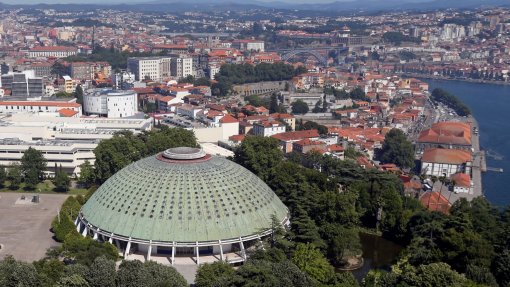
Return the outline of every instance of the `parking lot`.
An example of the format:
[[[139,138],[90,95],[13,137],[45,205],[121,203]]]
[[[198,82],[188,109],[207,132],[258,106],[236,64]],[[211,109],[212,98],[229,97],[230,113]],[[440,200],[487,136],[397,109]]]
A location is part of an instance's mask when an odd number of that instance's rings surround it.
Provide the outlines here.
[[[0,243],[3,247],[0,251],[0,259],[8,255],[13,255],[16,259],[29,262],[43,258],[48,248],[59,244],[52,239],[53,234],[50,232],[51,222],[56,215],[58,210],[68,195],[48,194],[41,194],[39,203],[35,204],[31,202],[32,194],[27,193],[1,193],[0,194]],[[26,200],[20,200],[21,195],[25,195]]]

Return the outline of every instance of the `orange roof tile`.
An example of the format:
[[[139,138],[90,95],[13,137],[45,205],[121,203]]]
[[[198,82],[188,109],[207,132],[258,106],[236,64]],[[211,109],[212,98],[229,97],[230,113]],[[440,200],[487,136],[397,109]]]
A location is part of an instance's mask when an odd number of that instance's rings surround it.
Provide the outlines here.
[[[72,117],[79,113],[77,111],[65,108],[63,108],[58,111],[61,116],[66,117]]]
[[[472,161],[472,156],[471,152],[466,151],[462,150],[450,149],[432,148],[430,149],[426,149],[423,154],[422,158],[422,162],[439,163],[455,164],[459,165],[468,162]]]

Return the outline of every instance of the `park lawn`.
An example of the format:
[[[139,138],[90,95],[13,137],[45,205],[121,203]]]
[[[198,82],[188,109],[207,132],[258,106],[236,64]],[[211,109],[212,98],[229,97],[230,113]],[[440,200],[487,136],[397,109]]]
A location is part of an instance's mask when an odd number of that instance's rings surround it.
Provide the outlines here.
[[[89,189],[83,188],[72,188],[67,192],[59,192],[54,190],[55,187],[51,180],[46,180],[36,185],[36,189],[25,189],[25,183],[21,183],[18,189],[12,189],[8,186],[10,186],[10,181],[6,181],[1,189],[0,187],[0,192],[7,192],[34,193],[39,192],[45,194],[58,194],[81,195],[86,195]]]

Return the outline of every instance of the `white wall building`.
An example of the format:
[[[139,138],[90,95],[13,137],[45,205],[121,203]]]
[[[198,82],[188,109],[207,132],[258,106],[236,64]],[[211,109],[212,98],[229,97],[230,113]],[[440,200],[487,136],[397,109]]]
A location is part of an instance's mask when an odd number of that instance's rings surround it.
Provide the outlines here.
[[[444,176],[449,177],[457,173],[463,173],[470,174],[472,165],[472,155],[470,151],[452,149],[430,148],[424,151],[422,158],[422,162],[421,173],[426,175],[440,177]]]
[[[184,78],[188,76],[193,75],[193,60],[192,58],[185,55],[178,55],[178,57],[172,57],[171,64],[171,75],[174,77],[180,78]]]
[[[257,122],[253,124],[253,131],[254,135],[262,136],[267,137],[277,134],[286,132],[286,128],[285,125],[277,121],[265,121],[261,122]]]
[[[31,49],[28,53],[29,58],[46,57],[50,57],[63,58],[78,54],[77,53],[78,49],[74,47],[58,46],[42,46],[38,47],[35,47]]]
[[[80,171],[79,166],[87,160],[93,165],[95,158],[93,151],[101,140],[111,138],[117,131],[128,130],[137,133],[150,130],[152,126],[152,118],[146,119],[117,119],[95,118],[67,118],[57,117],[50,113],[16,113],[18,114],[0,116],[0,166],[7,166],[20,160],[25,150],[31,147],[41,151],[48,162],[46,174],[52,175],[55,164],[61,165],[67,173],[78,175]]]
[[[138,57],[136,58],[128,58],[128,64],[127,62],[128,71],[134,74],[137,81],[141,81],[147,78],[156,81],[162,81],[162,79],[171,75],[171,57]]]
[[[0,101],[0,113],[11,114],[27,112],[38,113],[58,113],[64,110],[74,111],[78,117],[82,115],[82,106],[75,102],[53,101]]]
[[[84,111],[85,115],[96,115],[111,118],[120,118],[134,116],[137,112],[137,93],[132,90],[125,91],[119,90],[99,90],[94,90],[88,91],[83,95]]]

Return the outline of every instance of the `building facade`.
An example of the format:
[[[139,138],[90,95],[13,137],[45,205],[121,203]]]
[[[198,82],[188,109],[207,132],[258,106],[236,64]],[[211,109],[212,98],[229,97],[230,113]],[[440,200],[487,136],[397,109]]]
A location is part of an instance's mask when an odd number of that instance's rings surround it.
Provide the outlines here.
[[[138,112],[137,103],[137,92],[130,90],[131,91],[111,90],[106,89],[100,90],[91,90],[86,92],[83,97],[84,111],[85,115],[97,115],[102,117],[115,118],[120,118],[133,116]]]

